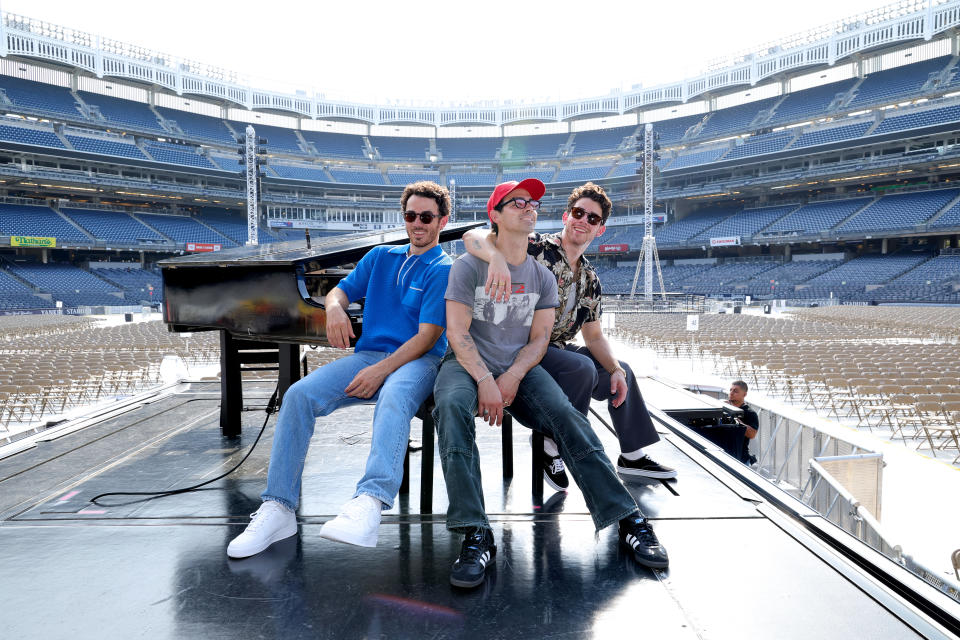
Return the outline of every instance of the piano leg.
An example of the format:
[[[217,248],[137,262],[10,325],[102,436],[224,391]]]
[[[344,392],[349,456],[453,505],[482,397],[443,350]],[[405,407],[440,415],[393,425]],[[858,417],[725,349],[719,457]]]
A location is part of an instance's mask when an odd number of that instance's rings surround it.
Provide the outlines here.
[[[299,348],[299,344],[278,343],[278,358],[279,376],[278,374],[279,386],[278,400],[281,404],[284,395],[291,385],[300,379],[299,356],[300,352]]]

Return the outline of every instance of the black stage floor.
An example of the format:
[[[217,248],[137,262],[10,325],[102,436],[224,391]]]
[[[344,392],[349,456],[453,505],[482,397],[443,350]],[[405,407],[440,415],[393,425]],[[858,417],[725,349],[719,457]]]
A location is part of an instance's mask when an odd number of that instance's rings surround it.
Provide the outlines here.
[[[514,427],[515,478],[501,478],[500,432],[478,423],[484,464],[485,494],[499,549],[496,568],[482,587],[467,592],[448,585],[448,571],[460,544],[444,527],[446,496],[437,460],[433,515],[419,515],[419,455],[413,454],[411,489],[384,518],[377,549],[362,549],[320,539],[319,529],[351,496],[366,456],[372,407],[362,406],[320,420],[306,465],[300,520],[301,535],[277,544],[259,556],[237,561],[225,557],[227,542],[242,530],[264,484],[274,419],[253,455],[236,473],[199,492],[148,500],[114,497],[93,506],[88,500],[100,492],[172,489],[214,477],[239,461],[260,428],[263,412],[244,412],[244,434],[240,442],[222,439],[218,429],[219,390],[215,383],[205,383],[0,460],[0,600],[3,638],[560,638],[603,637],[697,638],[879,638],[939,637],[935,630],[802,532],[747,486],[672,432],[650,452],[679,471],[678,481],[629,484],[671,555],[668,571],[641,569],[619,548],[613,527],[596,534],[578,489],[566,495],[548,492],[542,505],[532,500],[528,430]],[[246,386],[247,403],[264,403],[270,388]],[[599,426],[607,450],[615,455],[617,442]]]

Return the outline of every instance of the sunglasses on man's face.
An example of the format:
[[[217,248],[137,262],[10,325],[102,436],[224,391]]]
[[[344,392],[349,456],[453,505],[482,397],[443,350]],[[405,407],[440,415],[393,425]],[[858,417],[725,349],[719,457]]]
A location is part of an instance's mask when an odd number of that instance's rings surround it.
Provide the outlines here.
[[[587,221],[590,225],[595,226],[602,224],[603,220],[602,216],[595,213],[589,212],[580,207],[571,207],[570,214],[573,218],[580,220],[586,215]]]
[[[404,211],[403,216],[404,220],[409,223],[412,223],[419,217],[421,224],[430,224],[434,218],[439,218],[441,214],[435,214],[427,212]]]

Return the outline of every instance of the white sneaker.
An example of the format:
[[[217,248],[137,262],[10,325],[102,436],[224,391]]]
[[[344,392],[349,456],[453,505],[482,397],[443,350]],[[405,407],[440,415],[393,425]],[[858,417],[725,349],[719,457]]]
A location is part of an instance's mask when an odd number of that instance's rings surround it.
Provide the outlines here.
[[[232,558],[245,558],[261,552],[274,543],[297,534],[297,523],[295,514],[285,506],[275,501],[269,500],[264,502],[256,512],[251,515],[251,522],[243,532],[229,543],[227,550],[227,555]]]
[[[378,538],[378,531],[381,520],[382,505],[381,501],[368,495],[361,495],[346,503],[338,516],[324,524],[320,531],[320,536],[329,540],[351,544],[364,547],[376,547]]]

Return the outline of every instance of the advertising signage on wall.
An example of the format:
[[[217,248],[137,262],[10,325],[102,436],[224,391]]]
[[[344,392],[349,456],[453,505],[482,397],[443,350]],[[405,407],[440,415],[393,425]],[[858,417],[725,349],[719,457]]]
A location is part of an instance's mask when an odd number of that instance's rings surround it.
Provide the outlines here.
[[[41,237],[19,236],[11,236],[10,239],[11,246],[29,247],[56,248],[56,237]]]

